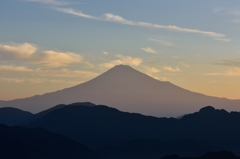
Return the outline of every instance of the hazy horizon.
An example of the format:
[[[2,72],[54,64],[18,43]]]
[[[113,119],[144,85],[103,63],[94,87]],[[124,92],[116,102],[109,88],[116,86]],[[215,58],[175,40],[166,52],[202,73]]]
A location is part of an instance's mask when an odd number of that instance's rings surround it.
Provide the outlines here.
[[[9,100],[42,94],[74,86],[87,81],[101,74],[116,65],[123,64],[128,65],[160,81],[168,81],[182,88],[207,95],[232,99],[240,99],[240,39],[238,35],[240,22],[240,4],[238,0],[228,1],[221,0],[185,1],[158,1],[152,0],[148,1],[138,0],[113,2],[109,0],[102,1],[50,0],[13,0],[0,2],[0,26],[0,100]]]

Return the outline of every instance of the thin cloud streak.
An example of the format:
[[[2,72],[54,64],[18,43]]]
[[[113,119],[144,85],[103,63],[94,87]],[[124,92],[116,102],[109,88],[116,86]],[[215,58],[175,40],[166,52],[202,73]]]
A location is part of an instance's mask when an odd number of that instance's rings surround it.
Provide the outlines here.
[[[224,72],[220,72],[210,73],[206,73],[202,75],[213,76],[222,76],[235,77],[239,77],[240,75],[240,68],[236,67],[237,68],[231,68],[228,70]]]
[[[183,71],[178,68],[180,67],[173,68],[170,66],[165,66],[164,65],[163,70],[171,72],[181,72]]]
[[[63,13],[70,14],[81,17],[89,19],[98,20],[103,20],[103,19],[93,16],[85,14],[79,11],[75,11],[74,9],[70,8],[53,8],[56,10]]]
[[[179,32],[188,33],[194,33],[215,38],[223,38],[226,36],[223,34],[214,32],[198,30],[199,29],[194,29],[184,28],[172,25],[163,25],[150,23],[142,22],[137,22],[125,19],[123,17],[109,13],[104,14],[101,18],[85,14],[81,12],[75,10],[71,8],[61,8],[57,7],[59,8],[54,8],[55,10],[68,14],[76,15],[77,16],[90,19],[97,20],[107,21],[122,24],[127,25],[140,27],[154,29],[159,29],[163,30]]]
[[[153,49],[149,47],[145,48],[142,48],[140,49],[148,53],[154,54],[158,54],[157,51],[156,51]]]
[[[69,5],[71,3],[65,2],[64,2],[56,0],[25,0],[28,2],[35,2],[44,4],[48,5],[61,6]]]
[[[157,42],[163,45],[169,47],[171,47],[175,44],[173,43],[165,40],[151,39],[151,38],[147,40]]]

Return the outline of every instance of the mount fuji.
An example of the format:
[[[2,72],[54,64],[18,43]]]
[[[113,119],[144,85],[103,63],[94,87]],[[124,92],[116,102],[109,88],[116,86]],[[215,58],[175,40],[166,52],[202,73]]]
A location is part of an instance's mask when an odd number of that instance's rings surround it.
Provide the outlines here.
[[[54,92],[36,96],[8,101],[0,101],[0,107],[14,107],[36,113],[59,104],[69,104],[77,102],[91,102],[100,105],[107,105],[118,109],[122,111],[140,113],[146,115],[161,117],[176,117],[185,114],[197,111],[201,108],[207,105],[211,105],[218,109],[224,109],[230,111],[240,111],[240,100],[230,100],[230,99],[214,97],[190,91],[179,87],[169,82],[165,82],[157,80],[126,65],[118,65],[95,78],[89,81],[70,88],[68,88]]]

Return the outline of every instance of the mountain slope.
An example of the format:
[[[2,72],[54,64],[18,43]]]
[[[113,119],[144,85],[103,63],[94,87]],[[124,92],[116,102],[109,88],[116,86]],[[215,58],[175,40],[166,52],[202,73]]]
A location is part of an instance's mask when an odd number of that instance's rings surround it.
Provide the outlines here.
[[[33,114],[29,112],[23,111],[19,109],[7,107],[3,108],[0,108],[0,123],[3,124],[10,126],[13,126],[21,123],[25,121],[31,117],[33,116]]]
[[[168,82],[164,82],[156,80],[128,66],[120,65],[113,68],[99,76],[87,82],[76,86],[51,93],[48,93],[40,96],[36,96],[28,98],[9,101],[0,101],[0,107],[15,107],[33,112],[38,112],[49,108],[58,104],[68,104],[78,102],[90,102],[98,104],[108,105],[123,111],[131,112],[135,112],[147,115],[162,116],[172,116],[176,117],[183,114],[187,114],[198,110],[205,105],[212,105],[219,109],[234,110],[240,110],[240,100],[231,100],[207,96],[202,94],[196,93],[183,89]]]

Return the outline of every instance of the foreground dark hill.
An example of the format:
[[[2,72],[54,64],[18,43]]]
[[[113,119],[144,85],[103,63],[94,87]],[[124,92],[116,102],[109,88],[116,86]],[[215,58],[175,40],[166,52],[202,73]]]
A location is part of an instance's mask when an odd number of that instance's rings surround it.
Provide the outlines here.
[[[104,145],[128,140],[147,139],[156,139],[165,142],[173,142],[187,139],[192,140],[202,141],[212,145],[216,145],[222,149],[231,150],[235,153],[240,155],[240,129],[239,125],[240,121],[240,113],[234,112],[229,113],[224,110],[217,110],[210,106],[203,108],[198,112],[192,114],[186,115],[180,119],[170,118],[159,118],[133,113],[122,112],[116,109],[105,106],[97,105],[99,106],[86,106],[74,104],[54,110],[40,118],[27,125],[30,127],[41,127],[51,131],[63,134],[75,140],[93,147],[99,147]]]
[[[22,123],[28,119],[33,116],[33,114],[29,112],[14,108],[7,107],[5,108],[0,108],[0,124],[4,124],[10,126],[18,125],[18,124]]]
[[[171,154],[177,154],[180,156],[189,157],[202,155],[210,151],[218,151],[222,150],[221,148],[211,145],[208,144],[204,142],[193,140],[184,140],[172,142],[163,142],[158,140],[148,139],[140,139],[138,140],[133,140],[111,144],[105,146],[99,149],[98,151],[112,159],[160,159],[160,157]]]
[[[0,101],[0,107],[14,107],[33,112],[38,112],[59,104],[68,104],[76,102],[92,102],[97,104],[108,105],[123,111],[141,113],[141,114],[165,117],[166,116],[172,116],[176,117],[188,113],[195,112],[205,105],[213,105],[220,109],[233,110],[240,110],[240,100],[231,100],[207,96],[202,94],[196,93],[183,89],[168,82],[164,82],[156,80],[128,66],[120,65],[113,68],[99,76],[89,81],[79,85],[59,91],[38,96],[28,98],[9,101]]]
[[[160,159],[240,159],[240,157],[238,157],[231,152],[227,151],[222,151],[220,152],[209,152],[199,157],[179,157],[178,155],[174,155],[166,156]]]
[[[94,154],[87,147],[76,142],[71,140],[65,136],[50,132],[40,128],[36,129],[30,129],[18,127],[9,127],[4,125],[0,125],[0,158],[3,159],[61,159],[85,159],[92,158]]]

